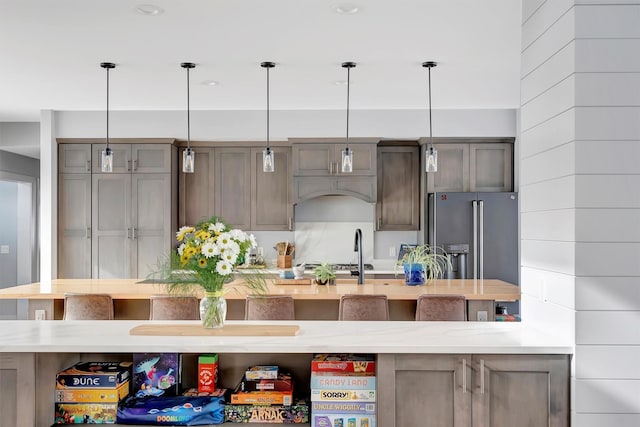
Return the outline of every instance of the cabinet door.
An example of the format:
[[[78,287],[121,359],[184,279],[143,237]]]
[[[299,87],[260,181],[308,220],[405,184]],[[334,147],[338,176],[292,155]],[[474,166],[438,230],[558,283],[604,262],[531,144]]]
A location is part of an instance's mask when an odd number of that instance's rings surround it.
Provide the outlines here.
[[[474,355],[472,362],[474,375],[473,410],[473,426],[482,427],[503,427],[518,426],[541,427],[563,427],[569,425],[569,360],[567,355]]]
[[[419,202],[420,198],[419,183],[420,174],[419,169],[420,161],[419,146],[408,146],[406,147],[379,147],[377,155],[378,170],[377,187],[377,230],[419,230]]]
[[[513,149],[511,144],[503,143],[499,143],[491,144],[487,143],[485,144],[470,144],[469,148],[470,152],[470,191],[487,192],[509,192],[513,190],[512,177],[512,153]]]
[[[214,148],[205,148],[197,147],[192,149],[195,151],[195,158],[194,173],[183,173],[181,163],[183,148],[179,150],[179,196],[178,223],[180,226],[189,225],[194,225],[203,220],[210,218],[214,213],[214,185],[215,179],[214,172],[215,168],[214,159]]]
[[[346,146],[345,144],[334,144],[334,159],[335,165],[333,170],[335,175],[356,176],[375,176],[377,171],[377,145],[372,143],[366,144],[359,143],[361,144],[350,144],[349,147],[353,154],[353,171],[350,173],[342,174],[341,170],[342,152]]]
[[[113,154],[113,171],[110,173],[130,173],[132,168],[131,153],[131,144],[110,144]],[[101,155],[106,146],[105,144],[92,144],[92,173],[97,174],[102,173],[101,166]]]
[[[36,376],[36,365],[34,353],[2,353],[0,357],[0,383],[2,387],[2,399],[0,399],[0,427],[33,427],[37,424],[36,415],[37,409],[36,397],[37,393]],[[41,425],[50,425],[50,422]]]
[[[293,166],[293,175],[298,176],[328,176],[334,174],[336,169],[334,154],[335,149],[334,144],[322,144],[292,144]]]
[[[467,427],[471,425],[470,355],[395,355],[381,354],[378,357],[378,392],[378,425],[388,427],[418,426],[423,427]],[[525,425],[516,423],[514,425]]]
[[[469,176],[469,144],[434,144],[438,157],[438,168],[437,172],[427,174],[427,193],[440,192],[466,192],[470,191]]]
[[[67,174],[70,173],[91,173],[91,144],[60,144],[58,147],[58,172]]]
[[[166,259],[170,252],[172,239],[171,220],[171,174],[132,174],[132,202],[131,222],[132,226],[131,239],[132,244],[131,255],[131,277],[145,278],[152,272],[157,271],[159,267],[158,262]]]
[[[214,213],[230,225],[246,230],[250,230],[251,214],[251,148],[241,148],[215,148],[214,171]]]
[[[86,173],[82,174],[60,174],[58,184],[58,278],[64,279],[79,278],[91,278],[91,174]]]
[[[168,144],[132,144],[131,148],[132,166],[132,172],[137,173],[171,173],[171,165],[172,145]]]
[[[253,163],[252,168],[251,191],[251,230],[288,230],[292,229],[293,206],[290,200],[292,174],[291,167],[291,149],[286,147],[273,147],[275,158],[275,171],[264,173],[262,167],[262,148],[255,148],[251,150]]]
[[[93,226],[92,249],[92,278],[129,278],[131,269],[130,264],[130,247],[131,225],[130,221],[131,185],[131,174],[115,174],[93,174],[92,179],[92,222]]]

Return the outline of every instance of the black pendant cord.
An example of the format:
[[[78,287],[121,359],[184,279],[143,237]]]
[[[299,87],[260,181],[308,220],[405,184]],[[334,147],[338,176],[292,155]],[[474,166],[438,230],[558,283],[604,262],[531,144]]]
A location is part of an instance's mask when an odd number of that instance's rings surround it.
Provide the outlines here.
[[[349,112],[350,90],[350,67],[347,67],[347,105],[346,126],[346,147],[347,153],[349,150]]]
[[[433,145],[432,124],[432,117],[431,96],[431,67],[428,67],[428,93],[429,111],[429,115],[430,147],[430,152],[433,153]]]
[[[108,154],[109,150],[109,72],[110,68],[106,67],[107,75],[107,83],[106,110],[106,151]]]
[[[186,67],[187,75],[187,117],[188,139],[187,143],[188,141],[187,152],[190,153],[191,152],[190,143],[190,68]]]
[[[271,151],[270,150],[270,102],[269,104],[270,97],[269,86],[270,88],[269,77],[269,73],[270,67],[266,67],[266,81],[267,85],[266,90],[266,121],[267,119],[266,128],[266,136],[267,152]]]

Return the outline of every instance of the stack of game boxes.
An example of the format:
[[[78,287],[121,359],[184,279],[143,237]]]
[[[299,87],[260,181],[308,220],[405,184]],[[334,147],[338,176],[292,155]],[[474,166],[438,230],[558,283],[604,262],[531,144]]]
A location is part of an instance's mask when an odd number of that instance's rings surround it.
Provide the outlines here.
[[[59,424],[92,423],[90,424],[109,423],[114,424],[116,419],[118,403],[128,395],[130,390],[131,362],[81,362],[56,374],[55,407],[55,423]]]
[[[254,366],[247,369],[242,379],[231,394],[230,403],[225,406],[225,420],[229,422],[268,423],[304,423],[309,422],[309,407],[306,401],[294,399],[293,381],[290,374],[282,371],[276,366]]]
[[[375,360],[373,355],[341,354],[316,354],[312,360],[310,389],[311,387],[311,427],[376,427],[376,391]]]

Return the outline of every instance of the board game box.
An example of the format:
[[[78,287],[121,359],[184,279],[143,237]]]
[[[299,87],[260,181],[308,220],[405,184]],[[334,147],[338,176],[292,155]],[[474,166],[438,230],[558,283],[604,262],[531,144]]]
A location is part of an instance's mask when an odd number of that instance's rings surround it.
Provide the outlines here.
[[[325,390],[311,389],[311,402],[320,401],[349,401],[372,402],[376,401],[376,390],[330,390],[332,389]]]
[[[250,380],[245,377],[243,378],[234,391],[234,392],[243,391],[293,391],[293,382],[290,373],[279,372],[277,379],[268,379]]]
[[[313,389],[326,389],[343,390],[347,389],[358,390],[376,390],[376,376],[362,376],[327,374],[318,375],[317,373],[311,373],[310,388]]]
[[[273,405],[292,405],[293,391],[252,391],[250,392],[240,392],[231,394],[231,404]]]
[[[212,392],[216,390],[218,378],[218,357],[217,353],[212,355],[200,355],[198,358],[198,392]]]
[[[220,424],[224,423],[224,396],[176,396],[146,397],[138,398],[131,396],[120,403],[117,413],[117,424],[149,425],[186,426]]]
[[[112,424],[116,423],[118,403],[115,402],[111,403],[55,403],[55,424]]]
[[[56,374],[56,389],[79,388],[108,388],[115,389],[130,379],[131,373],[131,362],[81,362]]]
[[[309,405],[307,401],[303,400],[296,400],[290,406],[280,405],[225,405],[225,421],[237,423],[283,423],[288,424],[309,423]]]
[[[57,404],[62,402],[71,403],[75,402],[78,403],[84,402],[93,403],[116,403],[128,396],[130,389],[130,382],[126,381],[116,389],[79,388],[56,389],[54,393],[55,395],[54,400]]]
[[[316,401],[311,403],[312,413],[348,414],[375,415],[376,413],[376,404],[368,402],[339,402],[331,401],[327,402],[321,401]]]
[[[355,373],[368,373],[375,374],[375,360],[374,355],[370,354],[317,354],[313,356],[311,368],[312,372],[319,372],[344,374]]]
[[[175,396],[179,395],[179,386],[181,382],[181,355],[177,353],[133,353],[133,387],[132,392],[136,397],[155,396]]]
[[[253,366],[247,369],[245,373],[245,378],[249,380],[270,379],[277,379],[278,375],[278,366],[268,365],[270,366],[261,365]]]
[[[375,427],[375,423],[376,419],[375,415],[359,415],[337,414],[317,414],[313,413],[312,418],[311,427]]]

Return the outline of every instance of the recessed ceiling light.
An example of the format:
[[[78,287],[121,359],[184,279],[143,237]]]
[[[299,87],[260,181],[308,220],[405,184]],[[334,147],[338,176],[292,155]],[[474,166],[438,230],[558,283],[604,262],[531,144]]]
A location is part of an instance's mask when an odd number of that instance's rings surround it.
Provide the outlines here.
[[[357,5],[350,3],[346,3],[342,4],[338,4],[333,6],[335,12],[339,14],[343,14],[347,15],[354,14],[358,13],[360,9]]]
[[[202,85],[213,86],[215,86],[219,84],[219,82],[218,81],[210,80],[206,80],[201,82]]]
[[[155,16],[164,13],[164,9],[163,9],[159,7],[151,4],[140,4],[135,7],[136,12],[137,12],[143,15],[150,16]]]

